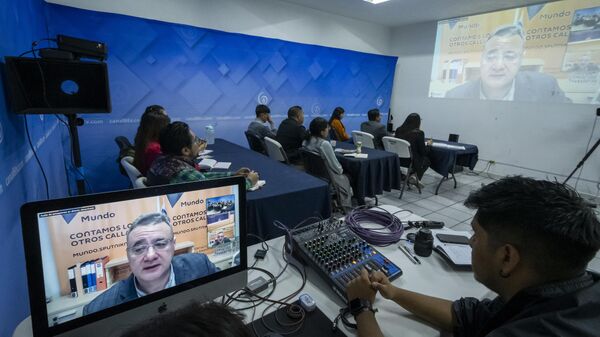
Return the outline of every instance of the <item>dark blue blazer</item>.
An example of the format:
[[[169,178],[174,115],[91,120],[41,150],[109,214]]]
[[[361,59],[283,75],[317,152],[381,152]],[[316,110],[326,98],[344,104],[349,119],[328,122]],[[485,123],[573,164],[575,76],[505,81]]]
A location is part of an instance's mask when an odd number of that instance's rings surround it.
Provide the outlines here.
[[[173,257],[172,262],[175,279],[177,285],[220,271],[208,258],[205,254],[197,253],[180,254]],[[128,278],[120,281],[98,296],[83,308],[83,316],[92,313],[138,298],[134,283],[133,272]]]
[[[515,78],[515,89],[513,101],[546,102],[564,102],[571,103],[570,99],[566,97],[564,93],[559,86],[555,78],[549,75],[532,71],[519,71]],[[463,84],[456,87],[447,92],[445,98],[457,98],[480,99],[480,95],[481,79],[477,79]]]

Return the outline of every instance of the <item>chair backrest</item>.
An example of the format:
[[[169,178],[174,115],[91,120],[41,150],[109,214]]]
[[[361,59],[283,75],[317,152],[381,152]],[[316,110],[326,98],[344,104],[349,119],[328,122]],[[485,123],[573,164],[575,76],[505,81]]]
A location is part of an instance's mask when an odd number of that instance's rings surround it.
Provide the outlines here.
[[[374,143],[374,136],[368,133],[356,130],[352,130],[352,135],[354,143],[355,144],[359,141],[361,142],[363,147],[371,148],[373,149],[375,148]]]
[[[331,179],[324,160],[318,153],[308,150],[304,148],[301,148],[300,151],[305,168],[307,173],[325,180],[329,183]]]
[[[147,187],[146,181],[147,183],[147,178],[143,176],[140,176],[140,177],[136,179],[134,186],[135,189],[143,188]]]
[[[133,165],[134,158],[130,156],[126,156],[122,158],[120,162],[122,166],[125,170],[131,182],[132,186],[134,186],[135,188],[136,181],[139,177],[143,176],[142,175],[138,169]]]
[[[285,152],[281,144],[275,140],[269,137],[265,137],[264,140],[268,156],[273,159],[284,163],[289,164],[289,161]]]
[[[399,158],[406,158],[411,159],[411,151],[410,144],[408,141],[394,137],[386,136],[381,139],[382,140],[385,151],[392,152],[398,155]]]
[[[262,154],[266,154],[265,146],[263,140],[261,140],[259,136],[250,131],[244,131],[249,146],[252,150]]]
[[[117,144],[120,150],[121,151],[122,151],[134,148],[133,147],[133,146],[128,139],[124,136],[118,136],[114,139]]]

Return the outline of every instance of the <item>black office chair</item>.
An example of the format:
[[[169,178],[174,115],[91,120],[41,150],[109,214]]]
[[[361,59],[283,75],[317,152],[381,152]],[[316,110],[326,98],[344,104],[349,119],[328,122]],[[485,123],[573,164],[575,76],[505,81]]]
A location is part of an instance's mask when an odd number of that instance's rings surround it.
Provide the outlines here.
[[[306,172],[312,175],[325,181],[329,184],[331,193],[332,201],[335,201],[332,208],[333,210],[338,209],[344,214],[347,214],[343,206],[342,208],[341,197],[338,188],[334,185],[333,180],[328,169],[327,169],[325,161],[318,153],[308,150],[304,148],[299,149]]]
[[[260,137],[253,133],[249,131],[244,131],[249,147],[254,151],[260,153],[264,155],[267,155],[265,146],[263,141]]]
[[[127,177],[129,177],[127,173],[121,163],[122,158],[127,157],[135,157],[135,148],[126,137],[122,136],[118,136],[114,139],[116,143],[119,148],[119,153],[118,157],[116,161],[119,165],[119,169],[121,174]]]

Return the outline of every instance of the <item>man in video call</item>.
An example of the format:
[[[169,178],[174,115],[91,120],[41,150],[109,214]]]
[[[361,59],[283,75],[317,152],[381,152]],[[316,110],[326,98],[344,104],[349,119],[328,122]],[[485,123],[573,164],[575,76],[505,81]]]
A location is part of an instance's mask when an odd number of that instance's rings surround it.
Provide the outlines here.
[[[203,253],[190,253],[174,256],[175,246],[175,239],[172,227],[167,216],[162,213],[151,213],[142,215],[133,222],[127,233],[127,257],[132,274],[126,279],[119,281],[97,297],[83,308],[83,314],[85,315],[105,309],[180,284],[220,271]]]
[[[481,56],[480,78],[463,84],[452,89],[446,93],[445,98],[463,98],[489,100],[522,101],[567,102],[571,102],[560,88],[555,78],[549,75],[533,71],[520,71],[524,52],[525,40],[523,29],[519,26],[512,25],[499,27],[488,38]]]
[[[364,269],[361,276],[350,282],[347,288],[348,299],[360,304],[354,312],[358,327],[358,336],[378,337],[382,335],[371,306],[378,291],[385,299],[392,300],[417,317],[444,331],[453,332],[455,337],[490,337],[517,336],[540,337],[588,337],[597,336],[600,329],[600,275],[586,271],[588,264],[600,249],[600,224],[594,212],[576,192],[560,183],[521,177],[508,177],[485,186],[469,195],[465,202],[465,206],[477,210],[472,222],[474,233],[470,239],[473,275],[476,280],[499,295],[494,300],[465,297],[452,301],[406,290],[392,285],[385,275],[378,271],[369,275]]]

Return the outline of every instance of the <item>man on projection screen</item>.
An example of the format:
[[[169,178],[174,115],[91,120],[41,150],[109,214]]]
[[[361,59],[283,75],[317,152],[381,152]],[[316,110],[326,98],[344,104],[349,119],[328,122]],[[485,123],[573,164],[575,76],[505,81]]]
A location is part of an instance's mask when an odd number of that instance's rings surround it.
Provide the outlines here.
[[[521,65],[525,42],[524,35],[521,27],[512,25],[499,27],[488,38],[481,56],[480,78],[466,83],[452,89],[446,93],[445,98],[462,98],[511,101],[530,101],[571,102],[560,88],[555,78],[549,75],[533,71],[519,71]]]

